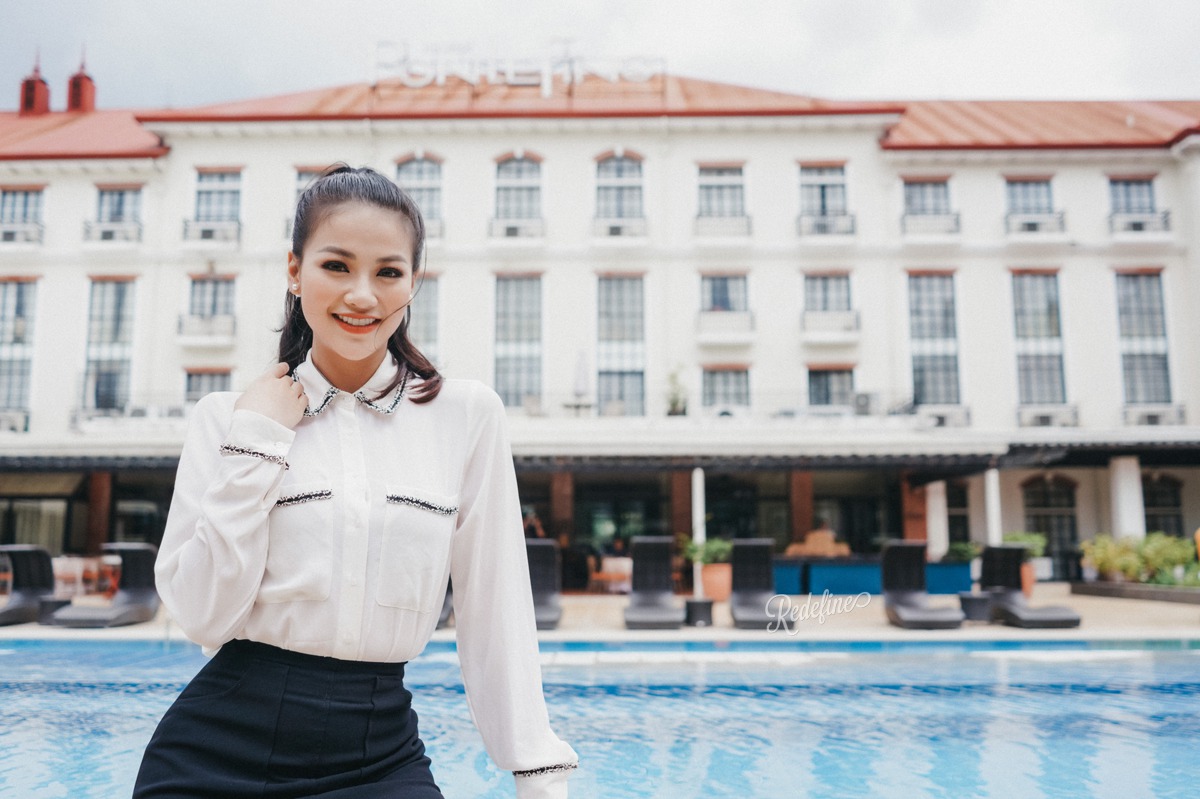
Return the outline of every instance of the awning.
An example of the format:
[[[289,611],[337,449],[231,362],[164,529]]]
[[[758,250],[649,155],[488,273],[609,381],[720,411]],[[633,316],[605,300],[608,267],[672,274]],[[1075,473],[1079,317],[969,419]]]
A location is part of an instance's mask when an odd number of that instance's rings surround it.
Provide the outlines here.
[[[39,473],[35,472],[4,473],[0,478],[0,496],[11,497],[69,497],[75,494],[84,478],[83,474],[76,472]]]

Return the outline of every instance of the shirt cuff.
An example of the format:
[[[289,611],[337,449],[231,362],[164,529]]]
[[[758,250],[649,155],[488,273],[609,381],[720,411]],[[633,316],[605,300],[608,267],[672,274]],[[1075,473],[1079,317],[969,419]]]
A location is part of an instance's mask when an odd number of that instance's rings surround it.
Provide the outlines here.
[[[286,457],[295,438],[295,431],[276,421],[254,411],[239,409],[233,413],[229,432],[220,448],[223,454],[243,454],[280,464],[286,468]]]
[[[568,799],[568,778],[575,768],[576,764],[571,763],[564,768],[554,767],[543,773],[514,773],[517,799]]]

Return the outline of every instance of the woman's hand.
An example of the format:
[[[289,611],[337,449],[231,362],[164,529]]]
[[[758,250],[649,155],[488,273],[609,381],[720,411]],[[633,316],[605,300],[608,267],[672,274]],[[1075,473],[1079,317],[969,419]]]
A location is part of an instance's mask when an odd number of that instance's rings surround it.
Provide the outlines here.
[[[288,373],[288,364],[280,362],[254,380],[235,403],[235,409],[248,410],[261,414],[289,428],[295,428],[302,418],[307,405],[307,398],[300,383],[292,380]]]

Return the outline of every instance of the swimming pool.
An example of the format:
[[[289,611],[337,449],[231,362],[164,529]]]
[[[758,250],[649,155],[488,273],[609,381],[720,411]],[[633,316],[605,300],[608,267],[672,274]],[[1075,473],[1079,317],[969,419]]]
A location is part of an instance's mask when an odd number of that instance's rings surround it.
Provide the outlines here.
[[[1194,642],[1140,643],[1068,642],[818,644],[790,641],[729,643],[542,644],[546,690],[555,729],[579,751],[583,766],[572,780],[572,797],[904,797],[1194,797],[1200,769],[1194,743],[1200,739],[1200,644]],[[181,643],[8,641],[0,643],[0,796],[33,797],[128,797],[141,752],[158,718],[204,660],[197,647]],[[512,779],[491,765],[469,720],[452,644],[433,643],[406,675],[439,782],[449,798],[513,796]]]

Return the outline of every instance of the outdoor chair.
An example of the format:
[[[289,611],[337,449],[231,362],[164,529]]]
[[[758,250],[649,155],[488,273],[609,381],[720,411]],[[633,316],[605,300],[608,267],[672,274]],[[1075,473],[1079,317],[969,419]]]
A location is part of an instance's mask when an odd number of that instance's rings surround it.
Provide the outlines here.
[[[736,628],[765,630],[774,617],[767,610],[768,603],[775,592],[773,565],[774,540],[762,538],[736,539],[732,542],[732,589],[730,597],[730,610]]]
[[[925,580],[926,542],[890,541],[885,544],[882,555],[881,574],[885,611],[890,624],[908,629],[951,629],[960,627],[965,617],[961,608],[929,606]]]
[[[558,543],[549,539],[526,539],[526,546],[534,605],[536,625],[538,630],[551,630],[556,628],[562,616],[561,597],[561,561]]]
[[[633,537],[629,548],[633,561],[632,586],[629,603],[624,611],[625,626],[629,629],[678,629],[683,625],[686,615],[684,606],[676,600],[673,590],[674,583],[672,561],[673,539],[665,536]]]
[[[1023,545],[1010,545],[986,546],[982,555],[980,586],[983,591],[992,593],[992,621],[998,621],[1010,626],[1025,628],[1070,628],[1079,626],[1081,622],[1079,614],[1066,606],[1049,606],[1035,607],[1028,605],[1021,589],[1021,568],[1027,552]]]
[[[55,585],[51,556],[45,548],[32,545],[0,545],[0,556],[7,556],[11,566],[11,582],[8,602],[0,610],[0,626],[38,621],[41,599],[54,595]]]
[[[155,617],[160,601],[155,585],[154,566],[157,550],[153,545],[145,543],[105,543],[102,548],[104,552],[119,555],[121,560],[119,586],[110,603],[102,606],[77,605],[73,604],[60,609],[50,617],[50,623],[58,626],[82,628],[107,628],[151,621]]]

